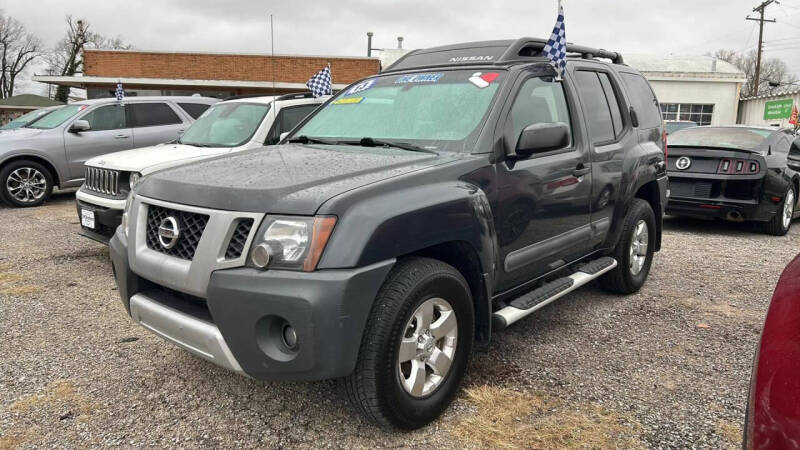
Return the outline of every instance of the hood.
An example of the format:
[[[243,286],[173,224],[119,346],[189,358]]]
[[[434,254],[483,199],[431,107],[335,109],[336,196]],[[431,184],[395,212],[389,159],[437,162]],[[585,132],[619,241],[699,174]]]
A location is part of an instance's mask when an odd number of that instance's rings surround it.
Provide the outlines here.
[[[312,215],[328,198],[365,185],[459,159],[459,154],[434,154],[408,151],[392,148],[287,144],[250,150],[161,171],[147,177],[137,187],[137,194],[172,202],[216,209],[263,213]]]
[[[232,149],[227,147],[198,147],[179,144],[163,144],[154,146],[145,147],[102,155],[88,160],[85,164],[89,166],[132,172],[139,172],[145,175],[159,169],[188,162],[193,160],[207,158],[227,153]]]
[[[51,130],[45,130],[21,127],[16,129],[4,130],[0,130],[0,149],[7,146],[9,144],[15,144],[21,141],[28,140],[48,131],[53,131]]]

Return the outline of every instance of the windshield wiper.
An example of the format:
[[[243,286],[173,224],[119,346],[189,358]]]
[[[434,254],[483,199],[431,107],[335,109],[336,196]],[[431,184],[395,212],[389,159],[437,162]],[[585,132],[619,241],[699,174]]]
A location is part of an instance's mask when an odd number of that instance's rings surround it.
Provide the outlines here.
[[[335,141],[331,141],[323,139],[301,135],[288,140],[289,143],[298,143],[305,144],[312,143],[328,145],[336,145],[342,143]]]
[[[398,148],[409,151],[435,154],[439,154],[432,150],[404,142],[398,142],[376,139],[369,137],[363,137],[358,141],[340,142],[349,145],[358,145],[366,147],[391,147]]]
[[[183,142],[177,139],[176,143],[184,145],[205,148],[216,147],[215,145],[209,144],[195,143]]]

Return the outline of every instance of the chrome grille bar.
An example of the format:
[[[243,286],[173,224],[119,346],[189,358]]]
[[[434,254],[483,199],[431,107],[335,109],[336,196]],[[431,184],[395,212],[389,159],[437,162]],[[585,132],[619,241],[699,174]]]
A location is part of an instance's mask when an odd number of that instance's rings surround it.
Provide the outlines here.
[[[93,167],[86,167],[85,172],[85,177],[84,186],[89,190],[109,195],[117,196],[120,192],[119,185],[120,175],[118,171]]]

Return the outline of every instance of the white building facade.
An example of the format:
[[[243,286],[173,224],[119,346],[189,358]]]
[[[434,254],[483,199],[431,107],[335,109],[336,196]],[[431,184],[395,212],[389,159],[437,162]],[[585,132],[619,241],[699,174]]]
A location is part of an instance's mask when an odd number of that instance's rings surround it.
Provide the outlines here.
[[[649,81],[655,92],[661,106],[664,121],[691,121],[701,125],[729,125],[737,123],[740,91],[746,80],[745,74],[733,65],[713,57],[701,56],[624,55],[626,64],[639,70]]]

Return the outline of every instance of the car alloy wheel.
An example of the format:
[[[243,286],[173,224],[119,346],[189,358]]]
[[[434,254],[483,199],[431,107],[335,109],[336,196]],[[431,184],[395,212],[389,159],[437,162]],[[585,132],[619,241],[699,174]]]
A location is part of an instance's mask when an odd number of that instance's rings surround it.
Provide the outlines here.
[[[47,193],[47,180],[44,174],[35,168],[31,167],[21,167],[12,171],[6,180],[6,190],[13,198],[22,203],[32,203],[41,199]]]
[[[639,274],[644,266],[647,255],[649,236],[649,232],[647,224],[644,220],[639,220],[633,230],[633,236],[631,240],[630,251],[630,271],[634,276]]]
[[[412,396],[418,398],[428,396],[438,388],[449,373],[457,347],[458,327],[457,318],[450,303],[441,298],[432,298],[423,302],[415,311],[406,324],[398,355],[398,375],[405,391]]]
[[[791,223],[794,210],[795,200],[794,195],[794,191],[790,188],[787,193],[784,201],[783,214],[783,225],[784,229],[788,229]]]

